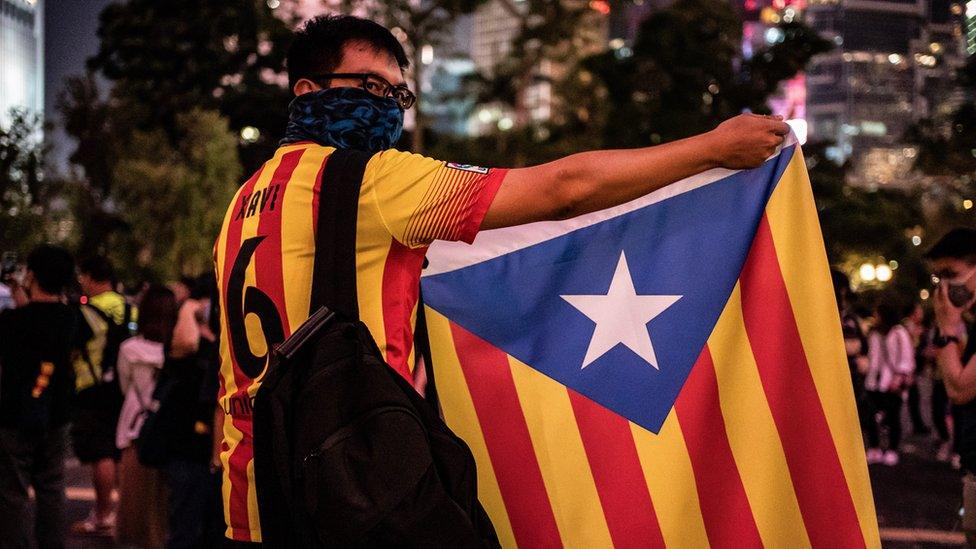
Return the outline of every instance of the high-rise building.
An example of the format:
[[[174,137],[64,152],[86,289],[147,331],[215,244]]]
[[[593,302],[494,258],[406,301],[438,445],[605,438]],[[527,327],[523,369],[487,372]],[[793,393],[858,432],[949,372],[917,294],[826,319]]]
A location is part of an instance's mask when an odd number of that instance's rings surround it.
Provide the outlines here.
[[[43,74],[43,0],[0,0],[0,126],[8,123],[10,110],[16,108],[23,109],[32,114],[43,116],[44,95]]]
[[[918,120],[951,112],[960,97],[954,86],[954,73],[964,60],[964,38],[961,28],[960,9],[945,0],[813,0],[807,11],[807,21],[823,36],[838,45],[834,50],[813,60],[807,72],[807,114],[812,139],[836,143],[830,153],[839,161],[851,158],[855,166],[855,182],[871,186],[900,183],[892,179],[909,169],[916,149],[905,145],[905,134]]]

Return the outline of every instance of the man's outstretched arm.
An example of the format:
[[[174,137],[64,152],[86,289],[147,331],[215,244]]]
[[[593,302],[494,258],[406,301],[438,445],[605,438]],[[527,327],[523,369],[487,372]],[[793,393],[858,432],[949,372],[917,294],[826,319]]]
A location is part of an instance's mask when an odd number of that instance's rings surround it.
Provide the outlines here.
[[[489,229],[517,225],[536,221],[564,219],[607,208],[630,201],[680,180],[713,168],[743,169],[757,167],[776,150],[790,130],[787,124],[776,118],[745,114],[728,120],[710,132],[659,146],[625,150],[603,150],[580,153],[534,167],[512,169],[506,176],[485,216],[481,229]]]

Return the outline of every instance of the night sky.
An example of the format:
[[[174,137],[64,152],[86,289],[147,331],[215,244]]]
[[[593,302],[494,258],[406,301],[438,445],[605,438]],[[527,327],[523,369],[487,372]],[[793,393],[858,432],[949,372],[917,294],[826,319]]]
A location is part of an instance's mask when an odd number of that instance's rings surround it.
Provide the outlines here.
[[[98,43],[96,35],[99,14],[106,5],[110,4],[111,0],[46,0],[45,5],[45,45],[45,115],[49,121],[60,124],[59,115],[55,108],[56,101],[63,88],[64,77],[84,74],[86,59],[97,53]],[[51,136],[53,159],[57,168],[64,168],[67,156],[70,152],[73,145],[66,142],[66,136],[58,128]]]

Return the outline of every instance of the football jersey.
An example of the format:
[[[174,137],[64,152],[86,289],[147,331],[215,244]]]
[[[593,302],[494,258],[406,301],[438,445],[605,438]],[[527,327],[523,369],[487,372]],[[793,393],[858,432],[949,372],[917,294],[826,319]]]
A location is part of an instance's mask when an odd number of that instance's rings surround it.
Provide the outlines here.
[[[309,315],[318,206],[323,171],[334,148],[308,143],[284,145],[240,188],[227,211],[215,248],[216,273],[220,289],[221,318],[219,405],[225,414],[221,458],[223,469],[222,491],[228,538],[241,541],[261,541],[261,535],[255,491],[252,436],[252,404],[265,370],[270,348],[289,336]],[[420,275],[427,246],[434,240],[472,241],[507,171],[444,162],[394,149],[375,153],[367,164],[360,189],[356,231],[356,280],[360,319],[366,324],[390,366],[410,381],[414,363],[413,335],[416,318]]]

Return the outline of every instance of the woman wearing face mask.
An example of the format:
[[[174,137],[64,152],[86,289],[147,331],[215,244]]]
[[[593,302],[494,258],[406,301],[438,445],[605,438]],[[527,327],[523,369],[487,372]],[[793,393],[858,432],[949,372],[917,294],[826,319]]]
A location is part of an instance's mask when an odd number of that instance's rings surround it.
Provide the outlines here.
[[[877,409],[883,412],[883,424],[888,428],[888,449],[882,453],[877,425],[873,420],[868,423],[866,431],[868,442],[867,460],[869,464],[880,463],[891,466],[896,465],[899,461],[898,449],[901,437],[901,426],[900,415],[903,403],[903,392],[907,385],[908,378],[915,369],[914,349],[911,337],[907,329],[899,323],[901,316],[895,308],[885,302],[877,306],[874,313],[874,325],[868,338],[869,350],[868,354],[869,365],[865,381],[865,386]]]

